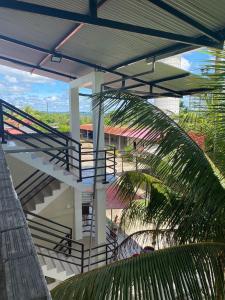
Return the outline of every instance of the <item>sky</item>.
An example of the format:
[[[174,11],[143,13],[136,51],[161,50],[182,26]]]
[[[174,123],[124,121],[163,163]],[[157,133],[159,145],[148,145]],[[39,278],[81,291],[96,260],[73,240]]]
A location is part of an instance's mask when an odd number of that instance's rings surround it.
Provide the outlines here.
[[[64,82],[51,79],[19,70],[0,65],[0,98],[9,102],[12,104],[22,108],[27,104],[40,111],[57,112],[67,112],[69,109],[69,84]],[[201,66],[210,58],[203,50],[199,50],[183,54],[181,62],[181,67],[186,70],[196,73],[200,73]],[[85,97],[81,97],[80,102],[80,112],[90,112],[90,100]],[[89,91],[82,88],[81,92],[86,93]]]

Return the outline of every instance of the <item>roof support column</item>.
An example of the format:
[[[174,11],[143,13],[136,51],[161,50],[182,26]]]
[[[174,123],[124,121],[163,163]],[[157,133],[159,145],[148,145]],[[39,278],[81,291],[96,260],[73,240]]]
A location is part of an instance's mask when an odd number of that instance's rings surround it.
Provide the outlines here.
[[[83,238],[83,234],[82,211],[82,192],[79,190],[75,188],[73,188],[73,199],[74,205],[73,224],[73,239],[78,240],[84,239]]]
[[[77,141],[80,142],[80,120],[79,101],[79,87],[70,87],[70,127],[71,137]]]
[[[104,175],[96,178],[99,183],[97,185],[95,201],[94,200],[95,221],[96,243],[99,245],[105,243],[106,237],[106,200],[105,187],[100,183],[104,179]],[[104,135],[104,111],[102,107],[101,110],[94,100],[92,103],[93,134],[93,147],[95,151],[98,147],[99,152],[98,153],[98,161],[97,168],[98,166],[97,174],[99,175],[105,173],[105,161],[100,159],[104,159],[104,152],[101,152],[102,149],[103,151],[105,146]],[[93,72],[92,90],[93,94],[101,92],[101,86],[103,82],[103,72]]]
[[[75,87],[70,87],[70,133],[72,138],[77,141],[80,142],[80,120],[79,99],[79,87],[77,86]],[[74,186],[73,191],[73,205],[74,209],[73,214],[73,239],[77,240],[81,240],[83,238],[82,225],[82,201],[81,192],[77,189]],[[76,157],[78,160],[79,156],[78,153],[77,153],[73,151],[73,153]],[[77,164],[77,160],[73,160],[72,164]]]
[[[105,146],[104,133],[104,110],[102,106],[100,111],[99,107],[94,99],[92,102],[92,112],[93,132],[93,147],[95,151],[97,148],[97,143],[98,145],[98,149],[99,151],[104,150]],[[101,91],[101,86],[103,82],[103,73],[101,72],[94,72],[93,75],[92,88],[92,92],[93,94],[100,93]],[[104,167],[105,163],[104,160],[99,160],[98,163],[98,174],[104,174]],[[103,152],[99,152],[98,154],[98,158],[104,158],[104,154]],[[97,181],[102,181],[103,178],[98,178],[99,180]],[[99,129],[98,127],[99,124]]]

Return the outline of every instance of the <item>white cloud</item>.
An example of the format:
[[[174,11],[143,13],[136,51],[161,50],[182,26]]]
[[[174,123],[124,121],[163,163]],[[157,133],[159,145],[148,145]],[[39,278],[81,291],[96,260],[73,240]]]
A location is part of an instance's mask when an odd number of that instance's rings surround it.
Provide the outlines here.
[[[36,83],[50,83],[54,84],[55,82],[54,80],[46,77],[41,76],[36,74],[32,74],[28,72],[17,69],[11,68],[7,66],[1,65],[0,66],[0,74],[2,74],[8,82],[15,83],[16,83],[15,80],[17,80],[17,82],[26,83],[31,83],[29,84]]]
[[[191,67],[191,62],[187,59],[183,57],[181,57],[181,68],[187,71],[189,71]]]
[[[13,93],[23,93],[28,91],[29,89],[29,88],[25,86],[14,85],[10,87],[9,86],[9,91]]]
[[[18,81],[16,77],[8,75],[6,75],[5,78],[6,81],[10,83],[17,83]]]

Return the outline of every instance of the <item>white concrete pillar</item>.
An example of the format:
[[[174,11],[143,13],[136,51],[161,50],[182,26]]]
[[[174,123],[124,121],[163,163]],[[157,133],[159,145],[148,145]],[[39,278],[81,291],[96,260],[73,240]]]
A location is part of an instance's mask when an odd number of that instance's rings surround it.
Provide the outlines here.
[[[70,128],[71,138],[77,141],[78,142],[80,142],[80,119],[79,100],[79,87],[70,87]],[[71,153],[71,156],[77,158],[75,159],[71,159],[71,164],[77,167],[76,169],[73,169],[73,171],[78,177],[80,176],[78,167],[79,169],[80,165],[77,159],[79,159],[79,145],[75,143],[71,142],[70,146],[74,146],[76,151],[72,150],[68,151]]]
[[[92,101],[92,112],[93,132],[93,149],[96,150],[97,146],[97,139],[98,141],[98,150],[104,150],[105,146],[104,135],[104,110],[102,105],[101,110],[102,111],[100,111],[96,101]],[[101,91],[101,85],[103,82],[103,73],[101,72],[94,72],[93,74],[92,89],[93,94],[102,92]],[[105,173],[105,169],[104,152],[99,152],[98,155],[98,159],[103,159],[98,161],[98,175],[104,174]],[[96,181],[100,181],[104,180],[104,176],[98,176]],[[99,118],[100,116],[100,126],[98,130]]]
[[[77,240],[81,240],[83,237],[83,233],[82,214],[82,195],[80,190],[73,188],[74,207],[74,217],[73,224],[74,222],[73,231],[73,239]]]
[[[98,180],[97,186],[96,195],[94,203],[95,218],[95,222],[96,242],[98,245],[104,243],[106,239],[106,197],[105,186],[100,183],[105,177],[97,177],[97,182]],[[101,111],[99,111],[99,107],[95,107],[96,103],[93,102],[92,107],[93,129],[93,147],[95,151],[97,144],[97,135],[99,138],[99,150],[104,150],[105,145],[104,136],[104,115],[103,106]],[[103,80],[103,72],[94,72],[93,77],[92,86],[92,90],[93,94],[101,92],[101,85],[104,81]],[[105,162],[102,160],[98,162],[98,167],[101,166],[104,168],[99,169],[98,174],[104,174],[105,170]],[[99,152],[98,158],[104,158],[104,153]],[[98,131],[99,114],[100,112],[100,126]]]
[[[79,100],[79,89],[78,87],[74,88],[71,87],[70,90],[70,125],[71,137],[77,141],[79,142],[80,140],[80,119]]]
[[[119,135],[118,142],[118,147],[120,151],[121,149],[121,137]]]
[[[94,202],[95,220],[95,228],[96,236],[95,238],[98,245],[105,243],[106,237],[106,190],[104,185],[101,186],[103,187],[97,187],[96,201]]]
[[[78,142],[80,142],[80,120],[79,99],[79,87],[71,87],[70,90],[70,126],[71,138],[72,138]],[[83,238],[82,229],[82,205],[81,192],[75,188],[73,188],[73,197],[74,207],[73,234],[73,238],[76,240],[80,240]],[[70,152],[78,158],[79,154],[74,151]],[[78,162],[74,159],[72,163],[78,166]],[[78,146],[73,144],[74,145],[78,151]],[[78,173],[78,170],[75,171]]]
[[[93,129],[93,145],[94,149],[96,149],[97,141],[98,127],[99,111],[99,107],[96,107],[96,104],[93,100],[92,107]],[[101,72],[94,72],[93,76],[92,89],[93,94],[102,92],[101,91],[101,85],[103,82],[103,73]],[[99,138],[99,149],[104,149],[105,144],[104,143],[104,117],[103,108],[102,106],[102,110],[100,113],[100,117],[101,123],[100,121]]]

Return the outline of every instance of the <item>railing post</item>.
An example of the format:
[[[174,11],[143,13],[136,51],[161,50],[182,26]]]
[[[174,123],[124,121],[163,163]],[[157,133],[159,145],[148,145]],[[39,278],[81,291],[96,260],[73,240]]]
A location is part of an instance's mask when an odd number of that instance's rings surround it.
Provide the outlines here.
[[[77,151],[79,151],[78,155],[79,159],[78,157],[79,161],[78,163],[79,165],[79,180],[77,180],[81,182],[82,180],[82,155],[81,148],[81,144],[79,144],[79,150]]]
[[[69,247],[69,255],[71,255],[72,241],[72,229],[70,229],[70,233],[69,236],[70,240],[68,245]]]
[[[104,183],[107,183],[107,150],[104,150]]]
[[[66,143],[66,148],[67,146],[66,153],[66,163],[67,161],[66,166],[66,170],[69,171],[70,169],[69,155],[69,151],[68,146],[69,148],[69,142],[67,138]]]
[[[0,103],[0,133],[1,141],[2,145],[4,143],[6,143],[5,135],[4,124],[3,110],[3,106],[1,102]]]
[[[106,243],[106,266],[108,263],[108,247]]]
[[[81,252],[82,250],[81,257],[81,273],[85,272],[84,271],[84,246],[82,243],[81,248]]]
[[[114,146],[114,155],[113,153],[114,157],[113,161],[115,162],[113,162],[114,166],[114,178],[116,174],[116,149]]]

